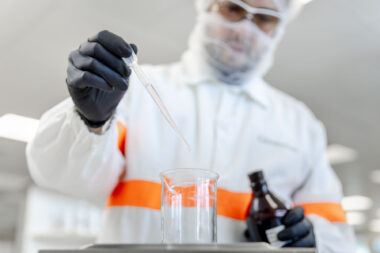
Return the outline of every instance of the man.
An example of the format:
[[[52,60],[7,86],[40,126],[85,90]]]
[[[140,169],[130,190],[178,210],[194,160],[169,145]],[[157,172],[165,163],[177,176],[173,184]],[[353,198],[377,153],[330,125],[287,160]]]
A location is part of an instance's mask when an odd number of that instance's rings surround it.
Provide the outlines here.
[[[27,148],[27,156],[31,174],[38,184],[83,198],[107,204],[105,219],[98,241],[110,243],[152,243],[160,241],[160,194],[159,173],[166,169],[184,167],[205,168],[219,173],[218,190],[218,242],[245,241],[245,215],[251,196],[247,174],[262,167],[272,192],[279,196],[292,209],[284,218],[285,229],[278,234],[278,239],[288,242],[286,246],[303,247],[317,246],[319,252],[352,252],[353,234],[346,222],[340,203],[342,195],[339,181],[329,165],[325,155],[326,138],[323,126],[303,104],[265,83],[262,78],[271,65],[271,57],[287,23],[301,5],[298,1],[276,0],[201,0],[197,2],[198,14],[197,22],[190,38],[190,46],[180,62],[166,66],[144,66],[144,70],[156,86],[170,111],[192,148],[190,153],[167,124],[154,103],[122,60],[138,49],[111,32],[103,31],[91,38],[70,54],[67,79],[67,85],[71,97],[53,108],[43,115],[37,135]]]

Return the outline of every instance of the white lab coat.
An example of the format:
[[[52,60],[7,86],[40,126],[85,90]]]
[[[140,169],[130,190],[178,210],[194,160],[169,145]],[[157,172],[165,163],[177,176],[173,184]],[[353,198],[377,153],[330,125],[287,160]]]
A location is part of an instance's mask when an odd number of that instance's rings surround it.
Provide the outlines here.
[[[235,199],[251,194],[247,174],[258,169],[263,169],[271,191],[283,199],[288,206],[299,204],[311,207],[308,215],[313,223],[319,252],[354,252],[352,229],[343,220],[340,203],[342,196],[341,185],[326,159],[325,150],[326,140],[324,128],[304,104],[268,85],[260,78],[238,87],[230,86],[208,79],[191,59],[185,56],[181,62],[167,66],[143,66],[155,86],[193,150],[189,153],[162,116],[154,103],[132,74],[127,96],[121,101],[114,120],[123,122],[127,129],[125,157],[118,149],[119,130],[114,123],[102,136],[90,133],[75,111],[70,98],[43,114],[36,137],[27,145],[27,159],[32,177],[40,185],[82,198],[103,203],[113,194],[113,199],[107,207],[99,242],[116,243],[160,243],[160,214],[157,197],[159,189],[159,172],[174,168],[205,168],[219,173],[218,188],[223,189],[226,196],[232,196],[228,207],[218,201],[218,234],[218,243],[245,241],[243,234],[246,225],[241,215],[246,207],[234,205]],[[142,188],[152,192],[152,196],[138,194]],[[119,183],[118,194],[112,192]]]

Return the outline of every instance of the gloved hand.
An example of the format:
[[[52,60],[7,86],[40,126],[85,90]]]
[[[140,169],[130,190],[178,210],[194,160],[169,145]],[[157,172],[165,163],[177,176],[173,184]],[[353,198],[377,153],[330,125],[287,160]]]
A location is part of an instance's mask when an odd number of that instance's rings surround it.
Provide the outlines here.
[[[282,221],[286,228],[277,235],[279,240],[284,241],[290,241],[284,247],[315,247],[316,245],[315,236],[313,230],[313,226],[311,222],[308,218],[304,216],[304,210],[301,206],[297,206],[289,211],[285,216]]]
[[[137,54],[137,47],[133,44],[128,44],[120,37],[108,31],[101,31],[70,54],[66,81],[69,92],[80,116],[87,126],[94,128],[100,127],[111,118],[118,104],[124,95],[128,88],[128,82],[131,71],[121,59],[131,56],[132,50]]]

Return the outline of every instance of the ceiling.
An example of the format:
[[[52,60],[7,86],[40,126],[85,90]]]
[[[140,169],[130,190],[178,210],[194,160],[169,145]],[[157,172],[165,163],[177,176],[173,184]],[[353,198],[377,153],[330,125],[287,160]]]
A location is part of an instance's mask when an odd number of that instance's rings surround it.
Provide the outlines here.
[[[266,78],[271,84],[287,92],[306,103],[324,123],[327,129],[329,143],[339,143],[355,149],[359,155],[358,160],[352,163],[336,166],[335,170],[343,181],[345,194],[361,194],[369,196],[380,204],[380,186],[369,182],[370,171],[380,168],[380,153],[379,149],[380,135],[380,46],[380,0],[316,0],[307,6],[296,21],[291,25],[278,50],[275,64]],[[42,113],[68,96],[65,85],[65,72],[69,52],[77,47],[90,36],[103,29],[108,29],[137,44],[139,48],[139,60],[145,63],[166,63],[178,60],[187,45],[187,39],[195,19],[194,5],[192,0],[116,0],[112,1],[100,0],[33,0],[2,0],[0,4],[0,29],[1,33],[0,46],[0,116],[5,113],[14,113],[39,119]],[[14,174],[19,177],[28,177],[24,152],[25,144],[0,138],[0,173]],[[5,213],[13,214],[18,202],[9,202],[9,193],[0,193],[0,203],[10,203],[6,205],[0,204],[0,217]],[[12,229],[9,224],[0,220],[0,231]]]

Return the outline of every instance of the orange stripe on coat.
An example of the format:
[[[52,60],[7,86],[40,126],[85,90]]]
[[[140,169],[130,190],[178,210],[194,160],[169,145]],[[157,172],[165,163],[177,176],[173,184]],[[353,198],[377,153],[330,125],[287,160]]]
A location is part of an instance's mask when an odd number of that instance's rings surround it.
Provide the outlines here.
[[[123,155],[125,156],[125,148],[127,132],[127,128],[121,121],[117,121],[116,124],[118,131],[118,148]]]
[[[159,183],[141,180],[130,180],[132,181],[120,182],[111,195],[107,203],[107,207],[124,206],[132,206],[144,208],[148,208],[156,210],[160,210],[161,206],[161,184]],[[224,189],[218,189],[217,194],[217,214],[223,216],[239,220],[245,220],[246,211],[249,205],[252,193],[239,193],[228,191]],[[190,205],[190,202],[186,202],[185,205]]]
[[[130,206],[160,210],[161,204],[161,185],[160,183],[141,180],[130,180],[132,181],[120,182],[111,195],[108,202],[107,207],[124,206]],[[252,197],[251,193],[232,192],[224,189],[218,188],[217,193],[217,214],[226,217],[237,220],[244,221],[246,217],[250,202]],[[305,215],[315,214],[324,218],[331,222],[346,222],[346,215],[339,203],[321,202],[315,203],[306,203],[300,204],[305,210]],[[184,204],[189,206],[189,201]]]
[[[347,222],[346,217],[346,213],[343,209],[341,204],[340,203],[328,202],[316,202],[312,203],[306,203],[298,204],[303,207],[305,211],[305,215],[311,215],[313,214],[322,217],[331,222],[340,222],[345,223]]]

